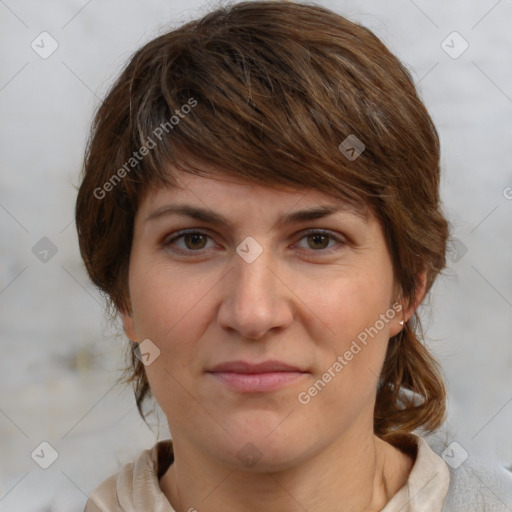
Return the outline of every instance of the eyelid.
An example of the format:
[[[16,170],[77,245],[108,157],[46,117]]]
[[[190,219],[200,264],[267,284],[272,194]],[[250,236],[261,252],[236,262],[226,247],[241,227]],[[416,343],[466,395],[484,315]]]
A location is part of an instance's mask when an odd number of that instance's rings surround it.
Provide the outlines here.
[[[209,230],[202,228],[187,228],[189,229],[180,230],[169,235],[163,238],[162,245],[164,248],[169,246],[174,242],[189,234],[196,234],[205,236],[213,241],[213,237]],[[342,236],[333,233],[332,231],[320,228],[310,228],[299,232],[299,233],[294,236],[295,239],[298,235],[298,241],[293,243],[294,245],[310,235],[317,234],[328,236],[333,241],[337,242],[337,245],[344,246],[348,244],[347,240]],[[340,250],[340,247],[335,246],[327,249],[313,250],[315,249],[298,249],[300,250],[319,255],[319,256],[328,254]],[[192,250],[185,250],[176,248],[172,250],[178,254],[199,255],[211,250],[213,248],[205,249],[201,249],[196,251]]]
[[[194,235],[194,234],[206,236],[208,238],[213,241],[213,237],[211,233],[208,232],[208,230],[201,228],[187,228],[189,229],[180,230],[173,233],[169,235],[164,237],[161,243],[163,247],[167,247],[177,240],[182,238],[187,235]],[[178,252],[190,254],[197,253],[195,254],[199,254],[206,249],[196,251],[188,250],[185,251],[178,248]]]
[[[310,235],[317,234],[328,236],[331,240],[336,241],[338,245],[345,246],[348,242],[343,237],[333,233],[332,231],[320,228],[310,228],[300,233],[299,242],[306,237]],[[316,254],[322,255],[329,254],[336,251],[341,249],[335,246],[327,249],[315,250],[311,250],[307,251]]]

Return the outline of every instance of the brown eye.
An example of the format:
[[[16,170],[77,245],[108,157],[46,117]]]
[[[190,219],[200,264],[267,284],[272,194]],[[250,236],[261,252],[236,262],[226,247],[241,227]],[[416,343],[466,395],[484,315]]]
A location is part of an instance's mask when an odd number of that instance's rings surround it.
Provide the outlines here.
[[[207,237],[205,235],[198,233],[193,233],[189,234],[182,235],[184,241],[187,248],[193,250],[201,249],[205,247]]]
[[[313,230],[304,234],[300,240],[299,245],[300,249],[309,249],[310,251],[317,252],[321,254],[324,252],[329,253],[336,249],[336,245],[340,246],[344,245],[343,241],[328,232]],[[303,240],[307,240],[305,244],[302,243]]]
[[[207,246],[209,239],[211,242],[211,237],[205,233],[197,231],[191,231],[187,232],[182,232],[171,238],[164,241],[163,245],[178,253],[190,253],[199,252],[204,249],[209,249],[213,247],[213,245]]]
[[[330,237],[328,235],[322,234],[313,234],[307,236],[309,243],[310,247],[314,249],[324,249],[328,247]]]

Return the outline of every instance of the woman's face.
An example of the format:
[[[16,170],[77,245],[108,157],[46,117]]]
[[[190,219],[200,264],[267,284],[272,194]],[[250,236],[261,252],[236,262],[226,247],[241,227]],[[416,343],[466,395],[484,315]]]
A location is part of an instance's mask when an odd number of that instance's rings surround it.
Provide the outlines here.
[[[145,196],[136,215],[129,275],[129,289],[132,312],[122,316],[125,330],[130,339],[138,341],[153,394],[166,415],[176,448],[191,447],[225,465],[263,468],[288,468],[343,440],[351,441],[373,434],[373,409],[380,370],[385,356],[388,339],[401,329],[400,321],[411,315],[395,301],[392,264],[380,225],[374,215],[365,220],[351,211],[306,215],[297,213],[343,206],[341,201],[315,190],[274,189],[218,175],[214,179],[178,173],[181,188],[162,188]]]

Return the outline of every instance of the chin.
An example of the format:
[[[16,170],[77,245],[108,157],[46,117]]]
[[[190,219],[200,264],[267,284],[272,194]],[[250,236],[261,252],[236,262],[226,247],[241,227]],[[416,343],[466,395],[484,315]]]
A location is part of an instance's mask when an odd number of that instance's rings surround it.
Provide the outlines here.
[[[299,434],[305,427],[286,425],[286,414],[269,414],[267,422],[262,418],[260,411],[258,420],[253,420],[253,415],[246,417],[242,423],[235,422],[223,423],[231,436],[222,435],[222,439],[217,442],[211,437],[203,440],[210,445],[210,449],[216,452],[216,456],[233,469],[257,472],[273,472],[286,470],[298,464],[306,458],[307,440]]]
[[[280,472],[294,467],[300,464],[303,458],[303,454],[298,452],[301,446],[299,443],[290,443],[286,445],[279,443],[279,446],[267,440],[255,441],[257,442],[247,441],[240,445],[232,446],[229,459],[225,463],[238,471],[248,471],[258,473]]]

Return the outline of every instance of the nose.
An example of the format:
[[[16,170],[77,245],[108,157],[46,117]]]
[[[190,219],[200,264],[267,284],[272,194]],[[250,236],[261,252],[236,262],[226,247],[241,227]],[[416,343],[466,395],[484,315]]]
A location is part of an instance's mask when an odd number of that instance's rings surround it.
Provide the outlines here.
[[[264,250],[262,254],[254,261],[250,263],[235,253],[233,267],[224,280],[222,287],[223,291],[222,300],[218,313],[218,322],[224,329],[237,332],[241,337],[256,340],[265,336],[268,332],[282,330],[291,324],[293,320],[292,298],[293,294],[286,284],[286,276],[280,274],[279,268],[269,251]]]

